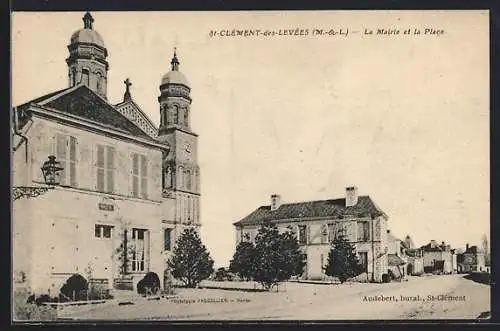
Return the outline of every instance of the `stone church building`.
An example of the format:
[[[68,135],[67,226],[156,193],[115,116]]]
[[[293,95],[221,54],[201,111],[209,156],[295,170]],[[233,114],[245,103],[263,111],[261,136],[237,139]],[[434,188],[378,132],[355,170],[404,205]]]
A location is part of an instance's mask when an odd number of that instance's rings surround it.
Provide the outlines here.
[[[261,206],[239,221],[234,223],[236,234],[236,246],[243,240],[254,241],[259,229],[263,223],[270,222],[276,224],[279,230],[283,231],[290,227],[297,237],[306,264],[301,278],[312,280],[325,280],[329,278],[324,271],[331,248],[331,243],[338,233],[342,232],[350,242],[354,244],[359,261],[363,268],[364,272],[358,276],[356,280],[363,281],[382,282],[382,275],[388,273],[388,254],[387,227],[388,217],[374,202],[370,196],[358,196],[358,187],[347,187],[345,197],[333,199],[292,203],[282,203],[280,195],[271,195],[270,205]]]
[[[156,272],[163,283],[167,259],[183,229],[189,226],[200,227],[200,171],[197,161],[197,134],[191,130],[191,91],[186,77],[179,71],[179,61],[174,50],[170,69],[159,82],[159,98],[160,124],[157,128],[133,99],[130,81],[126,78],[124,98],[116,104],[107,98],[108,67],[108,52],[103,39],[94,27],[94,18],[87,12],[83,18],[84,27],[72,34],[67,48],[68,86],[13,108],[12,143],[13,187],[46,187],[40,168],[49,155],[54,155],[64,169],[60,174],[60,185],[34,198],[13,200],[13,266],[15,274],[23,273],[32,291],[57,295],[60,287],[71,275],[76,273],[111,288],[124,278],[134,287],[147,271]]]

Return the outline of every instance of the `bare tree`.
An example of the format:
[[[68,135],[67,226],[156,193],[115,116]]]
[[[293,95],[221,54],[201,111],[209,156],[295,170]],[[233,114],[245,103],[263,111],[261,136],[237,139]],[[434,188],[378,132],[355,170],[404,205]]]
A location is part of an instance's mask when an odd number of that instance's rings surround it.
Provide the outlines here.
[[[486,265],[490,265],[490,252],[488,239],[486,235],[487,234],[483,234],[482,239],[482,249],[484,254],[485,262]]]

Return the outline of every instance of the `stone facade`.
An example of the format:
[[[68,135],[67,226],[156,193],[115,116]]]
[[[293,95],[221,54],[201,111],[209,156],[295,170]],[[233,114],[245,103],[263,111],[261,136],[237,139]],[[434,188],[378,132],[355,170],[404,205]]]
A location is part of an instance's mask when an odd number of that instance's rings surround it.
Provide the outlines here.
[[[447,245],[443,242],[440,244],[433,240],[429,244],[422,246],[423,256],[424,270],[429,273],[436,272],[440,273],[449,274],[456,272],[456,258],[453,250]]]
[[[310,202],[278,205],[274,210],[269,206],[262,206],[255,212],[260,214],[254,218],[251,213],[247,218],[235,223],[236,235],[236,245],[247,237],[253,242],[263,221],[259,222],[259,218],[274,218],[270,221],[276,224],[279,230],[283,231],[289,227],[295,232],[307,262],[304,272],[301,277],[304,279],[323,280],[328,278],[323,269],[326,264],[332,241],[336,232],[340,229],[344,230],[347,239],[354,244],[357,253],[366,270],[363,274],[356,278],[361,281],[368,281],[381,282],[383,274],[387,273],[388,268],[387,261],[387,216],[381,212],[372,214],[368,213],[364,216],[351,214],[347,211],[336,216],[322,216],[300,215],[299,209],[301,204],[315,205],[315,201]],[[345,208],[345,199],[330,200],[332,204],[339,203],[339,209]],[[359,205],[367,203],[369,197],[359,197],[363,200],[358,206],[362,209],[365,209]],[[330,204],[328,200],[319,203]],[[358,201],[357,197],[349,200]],[[283,218],[280,213],[288,215]],[[357,208],[353,204],[350,208]],[[273,199],[272,206],[276,203]],[[272,217],[273,213],[277,216]]]
[[[99,132],[86,130],[81,123],[79,127],[59,124],[33,115],[33,125],[26,135],[28,139],[28,160],[23,159],[23,153],[15,153],[14,167],[17,181],[21,173],[26,174],[24,185],[43,185],[43,177],[39,167],[49,155],[56,155],[58,160],[64,160],[64,153],[72,154],[66,144],[72,139],[75,149],[74,162],[68,155],[61,178],[61,185],[34,199],[20,199],[13,203],[14,231],[14,268],[30,275],[30,286],[35,291],[56,293],[62,284],[72,273],[83,273],[90,264],[94,271],[93,278],[106,279],[111,285],[119,270],[116,250],[122,238],[118,236],[120,227],[127,223],[128,228],[145,230],[144,266],[133,271],[135,283],[150,269],[162,276],[163,270],[161,221],[164,211],[161,205],[161,174],[163,147],[159,144],[146,145],[130,139],[114,139]],[[105,193],[98,188],[97,162],[99,146],[112,147],[114,151],[114,168],[107,171],[106,176],[113,176],[113,187],[105,187]],[[143,155],[147,163],[148,175],[144,195],[135,194],[132,189],[132,154]],[[96,231],[103,231],[105,226],[111,233],[96,235]]]
[[[178,238],[186,227],[200,228],[200,169],[197,162],[197,135],[191,130],[189,109],[191,102],[187,80],[179,70],[179,62],[175,53],[172,62],[172,70],[164,75],[160,83],[159,111],[162,119],[158,129],[134,101],[129,89],[131,85],[129,79],[125,79],[126,90],[123,102],[114,105],[107,102],[107,50],[100,35],[93,27],[93,18],[88,12],[83,18],[84,28],[74,32],[70,39],[68,63],[69,87],[37,98],[15,108],[13,112],[13,186],[46,187],[40,167],[53,154],[64,169],[60,175],[60,185],[33,199],[18,199],[13,202],[13,237],[14,273],[26,275],[29,287],[35,292],[57,295],[61,284],[74,273],[105,283],[110,289],[117,279],[124,276],[124,256],[126,256],[127,279],[132,278],[133,287],[149,271],[155,272],[163,283],[165,275],[169,275],[166,265]],[[163,110],[178,106],[180,112],[167,121],[168,114]],[[126,251],[119,247],[125,243]]]

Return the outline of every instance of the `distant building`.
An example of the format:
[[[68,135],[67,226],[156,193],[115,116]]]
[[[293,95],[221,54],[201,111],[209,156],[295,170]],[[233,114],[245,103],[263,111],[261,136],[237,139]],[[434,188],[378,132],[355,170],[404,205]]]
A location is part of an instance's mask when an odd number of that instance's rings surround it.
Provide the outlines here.
[[[466,250],[462,253],[458,254],[457,258],[458,266],[458,271],[461,272],[486,271],[487,269],[485,263],[485,259],[484,252],[480,250],[477,246],[469,246],[469,244],[466,244]]]
[[[420,275],[424,273],[423,250],[420,248],[416,248],[411,238],[408,234],[402,244],[406,247],[405,251],[408,263],[407,267],[407,271],[409,275]]]
[[[456,259],[454,252],[449,245],[445,245],[444,240],[440,245],[433,239],[430,243],[421,247],[423,251],[424,269],[425,273],[437,273],[450,274],[454,272],[454,259]]]
[[[396,237],[387,229],[388,254],[388,269],[391,275],[395,279],[400,279],[404,278],[407,274],[407,267],[408,263],[405,251],[406,249],[404,244],[402,240]]]
[[[378,282],[382,282],[382,274],[387,273],[387,233],[386,233],[388,217],[373,201],[369,196],[358,196],[358,189],[354,187],[347,187],[345,198],[282,204],[280,195],[272,195],[270,205],[262,206],[234,224],[236,232],[237,244],[244,240],[254,241],[261,225],[267,222],[275,223],[282,232],[289,226],[295,232],[307,263],[302,278],[307,279],[327,279],[323,269],[326,264],[332,241],[339,231],[343,231],[351,242],[355,244],[357,253],[365,271],[358,279]]]

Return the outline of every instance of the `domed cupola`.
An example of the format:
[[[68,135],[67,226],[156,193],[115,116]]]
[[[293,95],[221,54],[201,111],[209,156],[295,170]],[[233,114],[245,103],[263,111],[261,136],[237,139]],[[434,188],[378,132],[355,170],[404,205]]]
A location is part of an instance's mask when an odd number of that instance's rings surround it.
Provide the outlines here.
[[[184,75],[179,70],[179,61],[177,57],[176,51],[174,48],[174,54],[171,63],[171,70],[161,78],[160,90],[161,94],[158,98],[160,105],[160,113],[161,115],[159,131],[159,136],[167,132],[169,128],[178,128],[186,131],[190,131],[190,125],[189,116],[191,100],[189,83]]]
[[[93,29],[94,17],[88,12],[83,16],[84,27],[74,32],[70,39],[70,43],[68,46],[69,56],[66,60],[69,69],[68,76],[70,87],[79,84],[84,84],[92,90],[104,98],[106,98],[107,92],[107,72],[109,69],[109,65],[106,59],[108,55],[107,49],[105,47],[103,39],[97,31]]]
[[[176,53],[175,49],[174,51],[174,55],[171,61],[171,71],[170,71],[162,77],[161,84],[162,85],[169,84],[184,85],[184,86],[189,88],[189,84],[184,74],[179,71],[179,62]]]

